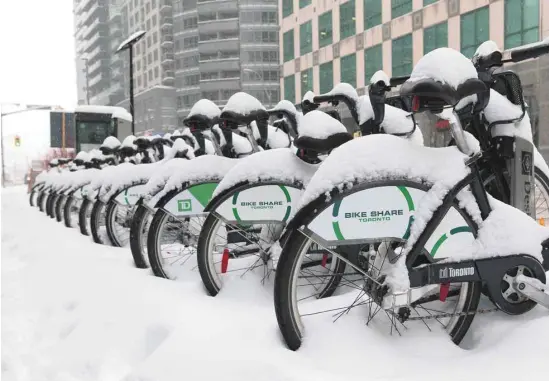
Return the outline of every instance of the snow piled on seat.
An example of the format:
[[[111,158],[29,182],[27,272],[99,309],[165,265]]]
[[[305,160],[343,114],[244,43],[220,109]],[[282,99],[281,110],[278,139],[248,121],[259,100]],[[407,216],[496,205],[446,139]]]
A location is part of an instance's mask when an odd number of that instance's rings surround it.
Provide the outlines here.
[[[281,148],[279,149],[273,149],[260,152],[246,158],[240,159],[236,165],[227,173],[214,192],[214,197],[223,191],[241,182],[248,182],[252,184],[270,181],[274,181],[289,184],[302,183],[305,187],[319,166],[304,162],[295,155],[294,151],[288,148]]]
[[[101,147],[105,147],[107,148],[114,149],[120,146],[121,144],[119,140],[115,137],[114,136],[110,136],[106,138],[101,145]]]
[[[388,75],[382,70],[377,70],[371,78],[370,80],[370,84],[376,84],[379,82],[383,82],[386,86],[390,86],[390,79]]]
[[[306,136],[318,139],[325,139],[335,134],[348,132],[345,126],[337,120],[324,112],[317,110],[312,110],[301,118],[299,128],[299,132],[300,136]]]
[[[315,93],[309,90],[309,91],[306,92],[302,99],[302,102],[307,101],[314,103],[314,101]]]
[[[493,53],[497,51],[501,51],[498,46],[494,41],[490,40],[483,42],[477,49],[474,54],[472,58],[472,62],[475,64],[478,62],[479,58],[483,58],[487,57]]]
[[[442,83],[448,84],[455,89],[461,84],[470,79],[478,78],[477,72],[471,61],[461,53],[451,48],[438,48],[428,53],[421,58],[414,67],[408,81],[417,81],[423,79],[430,78]]]
[[[220,115],[221,111],[217,105],[213,102],[208,99],[201,99],[193,105],[187,117],[187,118],[196,115],[203,115],[211,119],[218,117]]]
[[[357,102],[359,97],[357,92],[355,88],[351,85],[347,83],[341,83],[337,84],[331,91],[325,94],[326,95],[343,95],[351,99],[356,102]]]
[[[153,206],[165,195],[174,190],[183,188],[183,186],[204,182],[220,182],[223,178],[239,161],[239,159],[232,159],[221,156],[211,155],[203,155],[193,160],[185,161],[169,178],[164,185],[159,186],[163,188],[152,197],[149,198],[148,205]],[[153,185],[147,184],[146,190],[148,191]]]
[[[281,100],[271,111],[275,111],[280,110],[285,111],[294,115],[295,115],[299,114],[294,104],[291,102],[287,100]]]
[[[229,111],[237,113],[243,115],[248,115],[254,111],[261,110],[266,110],[259,100],[251,95],[243,92],[237,92],[229,98],[226,104],[222,111]]]

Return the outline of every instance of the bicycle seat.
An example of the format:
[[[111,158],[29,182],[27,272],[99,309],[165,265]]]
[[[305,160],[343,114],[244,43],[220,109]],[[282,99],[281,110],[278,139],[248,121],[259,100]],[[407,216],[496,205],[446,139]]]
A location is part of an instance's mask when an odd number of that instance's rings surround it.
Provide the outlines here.
[[[219,117],[220,121],[219,123],[220,127],[234,129],[242,125],[247,125],[254,121],[268,121],[269,116],[265,108],[259,100],[249,94],[242,92],[238,92],[230,97]]]
[[[341,145],[353,139],[352,135],[348,132],[344,125],[336,119],[324,112],[315,110],[309,112],[303,117],[302,124],[300,131],[300,136],[294,141],[294,145],[301,150],[311,151],[316,153],[323,154],[328,153]]]
[[[189,127],[193,131],[197,130],[204,131],[209,129],[215,124],[219,121],[217,116],[213,118],[203,114],[195,114],[189,116],[185,118],[183,122],[185,126]]]
[[[234,111],[223,111],[220,116],[219,125],[223,128],[228,128],[235,129],[241,126],[250,124],[252,121],[267,120],[269,116],[266,110],[258,109],[256,110],[252,110],[248,113],[244,114]]]
[[[413,102],[412,110],[415,112],[425,109],[440,108],[446,106],[454,106],[458,104],[460,100],[468,96],[475,95],[487,91],[486,85],[480,80],[476,78],[467,79],[467,80],[455,88],[448,84],[440,82],[431,78],[425,78],[404,83],[400,91],[401,96],[414,96],[420,98]],[[414,103],[421,102],[418,104]]]
[[[146,137],[139,137],[134,140],[134,144],[138,147],[139,150],[145,150],[151,147],[153,142]]]
[[[488,90],[484,82],[478,79],[477,71],[471,61],[459,52],[450,48],[438,48],[428,53],[419,60],[415,66],[409,79],[401,86],[400,95],[406,97],[413,97],[412,104],[412,112],[428,110],[433,110],[436,114],[446,106],[455,106],[463,99],[470,96],[480,94]]]

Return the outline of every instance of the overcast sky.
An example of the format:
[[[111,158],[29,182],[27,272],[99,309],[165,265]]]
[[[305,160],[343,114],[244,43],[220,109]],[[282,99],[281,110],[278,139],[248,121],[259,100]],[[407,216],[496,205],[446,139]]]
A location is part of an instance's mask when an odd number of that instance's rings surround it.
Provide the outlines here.
[[[4,112],[10,109],[6,102],[29,104],[49,104],[73,107],[76,103],[76,80],[74,50],[72,0],[0,0],[0,107]],[[3,117],[3,128],[6,162],[9,166],[35,156],[49,146],[49,116],[47,112],[32,112]],[[14,147],[14,135],[20,135],[22,143],[21,147]]]

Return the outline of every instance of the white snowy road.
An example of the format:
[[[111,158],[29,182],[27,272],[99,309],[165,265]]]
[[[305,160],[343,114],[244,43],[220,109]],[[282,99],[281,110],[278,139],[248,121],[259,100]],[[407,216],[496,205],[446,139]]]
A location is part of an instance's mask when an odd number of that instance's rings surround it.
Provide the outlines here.
[[[150,381],[179,380],[316,380],[491,380],[525,380],[527,375],[549,374],[545,364],[549,356],[549,311],[537,307],[525,316],[509,317],[499,313],[476,317],[468,342],[472,349],[466,350],[455,347],[436,327],[431,333],[423,326],[413,326],[400,337],[364,324],[366,318],[358,314],[341,319],[335,324],[315,325],[300,351],[294,353],[286,349],[279,336],[272,301],[270,285],[261,286],[254,277],[230,284],[217,298],[206,297],[198,275],[184,282],[174,282],[152,277],[147,270],[134,269],[129,249],[117,249],[96,245],[74,229],[70,230],[28,205],[27,196],[22,187],[2,191],[2,379],[38,381],[99,380]]]

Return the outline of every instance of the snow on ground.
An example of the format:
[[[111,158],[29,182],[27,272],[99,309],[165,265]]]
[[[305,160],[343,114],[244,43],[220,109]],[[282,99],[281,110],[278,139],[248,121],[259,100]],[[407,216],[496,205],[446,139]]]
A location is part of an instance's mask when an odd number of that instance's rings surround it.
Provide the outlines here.
[[[481,379],[486,380],[523,380],[528,373],[532,379],[545,370],[543,366],[549,352],[549,312],[539,307],[524,316],[511,317],[498,313],[477,316],[467,340],[470,350],[457,349],[433,324],[431,333],[420,323],[412,326],[400,337],[374,326],[365,327],[366,311],[356,309],[333,325],[329,316],[315,318],[308,326],[308,336],[299,352],[288,351],[281,341],[273,309],[270,283],[262,287],[256,274],[229,282],[217,298],[206,297],[198,275],[179,282],[155,278],[148,271],[133,268],[129,250],[96,245],[73,229],[68,229],[29,206],[24,188],[20,187],[2,191],[2,380],[78,381],[251,380],[295,381],[374,380],[408,381]]]

